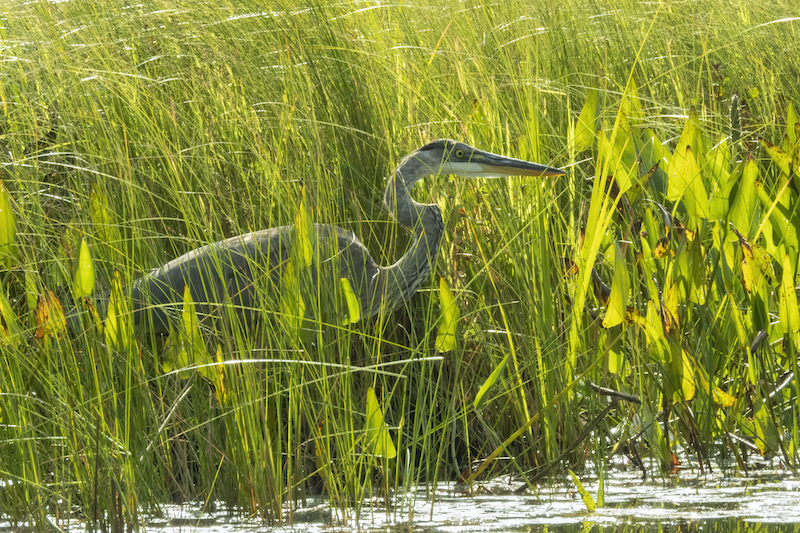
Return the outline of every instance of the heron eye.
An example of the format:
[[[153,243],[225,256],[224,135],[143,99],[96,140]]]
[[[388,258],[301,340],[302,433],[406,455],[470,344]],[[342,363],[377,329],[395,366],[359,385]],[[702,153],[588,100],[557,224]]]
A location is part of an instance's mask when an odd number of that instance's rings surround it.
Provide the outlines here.
[[[455,151],[455,154],[457,158],[462,158],[466,155],[465,154],[464,150],[460,149],[459,149]]]

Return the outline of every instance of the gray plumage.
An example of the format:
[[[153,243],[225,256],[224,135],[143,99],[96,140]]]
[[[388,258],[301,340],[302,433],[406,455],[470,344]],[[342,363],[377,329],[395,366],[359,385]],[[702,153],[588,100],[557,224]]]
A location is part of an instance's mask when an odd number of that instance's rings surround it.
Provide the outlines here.
[[[444,227],[439,206],[415,202],[409,193],[415,183],[429,175],[452,174],[468,177],[483,177],[561,175],[563,171],[534,163],[496,155],[453,140],[442,139],[430,143],[405,157],[388,178],[384,196],[385,208],[396,221],[413,232],[413,241],[408,251],[394,264],[386,267],[377,265],[365,247],[352,232],[336,226],[321,224],[314,225],[317,263],[308,268],[309,281],[303,285],[304,293],[319,288],[320,295],[329,289],[328,285],[339,286],[337,277],[347,278],[359,302],[362,319],[372,317],[382,310],[389,311],[406,303],[428,276],[437,255]],[[162,333],[169,331],[170,321],[174,324],[183,300],[184,288],[187,284],[200,316],[219,313],[221,305],[230,305],[248,322],[253,322],[262,308],[274,310],[280,298],[283,273],[290,261],[294,240],[294,226],[282,226],[241,235],[196,249],[152,271],[135,282],[130,292],[135,322],[139,329]],[[306,301],[316,295],[304,295]]]

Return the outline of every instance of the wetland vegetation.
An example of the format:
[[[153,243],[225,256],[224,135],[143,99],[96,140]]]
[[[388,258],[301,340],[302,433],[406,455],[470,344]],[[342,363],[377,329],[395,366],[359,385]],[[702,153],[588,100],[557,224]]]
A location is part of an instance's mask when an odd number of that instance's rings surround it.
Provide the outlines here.
[[[621,454],[645,476],[670,476],[678,467],[735,476],[769,463],[796,473],[800,443],[797,351],[800,339],[797,281],[800,179],[800,37],[794,2],[581,0],[474,3],[287,2],[146,0],[142,2],[10,0],[0,7],[0,482],[0,520],[39,527],[75,516],[95,528],[134,528],[172,502],[197,502],[268,520],[287,521],[296,506],[320,494],[348,522],[372,505],[384,513],[404,513],[381,502],[424,486],[430,499],[441,481],[474,484],[501,475],[513,476],[521,489],[570,480],[568,471],[600,477],[592,496],[600,500],[609,458]],[[263,228],[324,221],[354,231],[380,264],[391,264],[406,251],[410,236],[383,211],[384,177],[412,150],[444,136],[490,151],[568,169],[567,176],[476,181],[427,177],[411,194],[441,205],[446,233],[430,280],[408,306],[370,320],[345,320],[347,288],[341,286],[343,309],[307,327],[297,320],[307,302],[285,298],[255,335],[232,319],[213,332],[198,322],[189,297],[170,337],[136,334],[127,318],[124,288],[149,270],[209,242]],[[68,335],[63,322],[73,303],[90,311],[80,331]],[[110,291],[109,309],[95,304]]]

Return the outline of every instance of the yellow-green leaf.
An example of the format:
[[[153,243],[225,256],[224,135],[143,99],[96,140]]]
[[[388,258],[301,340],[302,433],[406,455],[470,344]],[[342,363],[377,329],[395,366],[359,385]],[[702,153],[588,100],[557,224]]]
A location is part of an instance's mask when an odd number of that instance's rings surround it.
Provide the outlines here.
[[[682,399],[686,401],[692,400],[695,396],[696,390],[695,376],[691,358],[684,348],[682,360],[683,366],[681,387],[682,391]]]
[[[214,392],[218,402],[222,405],[226,404],[230,398],[230,391],[227,380],[227,376],[225,369],[224,359],[222,353],[221,345],[217,344],[217,348],[216,357],[215,357],[217,364],[210,369],[212,375],[210,380],[214,386]]]
[[[38,296],[39,292],[38,281],[38,273],[35,274],[32,269],[25,269],[25,276],[24,274],[25,282],[26,298],[27,308],[29,313],[34,313],[38,303]]]
[[[668,445],[662,428],[660,422],[656,418],[650,408],[648,402],[643,402],[642,407],[642,412],[643,424],[645,428],[645,435],[650,443],[651,448],[664,466],[672,464],[672,453]]]
[[[694,152],[690,145],[679,145],[672,157],[669,168],[668,183],[668,192],[667,196],[670,201],[682,201],[691,221],[686,224],[693,229],[697,228],[697,218],[708,218],[710,214],[708,196],[702,178],[699,165]]]
[[[312,262],[313,258],[314,227],[307,207],[305,188],[303,186],[300,205],[295,217],[294,234],[295,239],[293,252],[296,258],[296,267],[301,270],[310,266]]]
[[[601,508],[605,507],[605,499],[604,494],[605,482],[606,466],[605,462],[601,462],[600,466],[600,470],[598,474],[598,486],[597,499],[596,503],[597,507]]]
[[[788,179],[784,177],[780,180],[784,182],[778,189],[777,197],[773,200],[766,191],[766,187],[759,181],[755,181],[755,189],[763,211],[768,213],[768,218],[761,221],[761,230],[764,236],[766,250],[771,255],[780,257],[779,247],[784,246],[795,249],[800,248],[800,240],[797,233],[800,229],[800,210],[796,209],[798,198],[792,187],[787,183]]]
[[[165,373],[177,369],[187,369],[180,372],[179,375],[184,378],[189,377],[191,367],[197,367],[197,372],[204,378],[212,383],[216,383],[218,371],[216,366],[209,366],[213,361],[206,350],[204,341],[199,325],[199,321],[188,284],[184,290],[183,305],[181,319],[181,327],[175,332],[171,327],[164,350],[164,358],[163,369]]]
[[[0,345],[9,344],[18,344],[22,341],[16,315],[15,315],[9,302],[1,290],[0,292],[0,316],[3,320],[0,324]]]
[[[568,470],[568,471],[574,482],[578,491],[581,495],[583,501],[586,507],[589,512],[595,512],[596,506],[594,500],[586,488],[582,484],[577,476],[572,470]]]
[[[711,151],[709,155],[709,172],[712,183],[716,184],[716,189],[713,194],[709,206],[711,219],[715,220],[726,219],[730,208],[732,191],[736,184],[736,180],[731,180],[730,165],[731,149],[727,140],[723,138]]]
[[[757,197],[755,184],[758,173],[758,169],[754,160],[750,159],[744,164],[739,182],[737,193],[730,208],[728,219],[742,235],[749,239],[753,237],[759,223],[758,209],[759,203]]]
[[[789,255],[785,254],[783,258],[783,267],[782,280],[780,288],[779,315],[785,342],[791,343],[791,349],[787,346],[786,353],[795,353],[800,346],[800,309],[798,309],[798,304],[794,281],[794,273]]]
[[[16,265],[19,259],[19,253],[16,241],[16,218],[11,208],[10,197],[9,193],[1,179],[0,181],[0,268],[8,268]]]
[[[664,145],[652,129],[646,129],[644,133],[644,146],[642,152],[642,158],[645,168],[652,168],[659,165],[659,172],[667,172],[672,155],[668,149]]]
[[[797,116],[793,102],[790,101],[788,106],[786,123],[787,127],[785,137],[787,141],[785,148],[787,151],[791,151],[797,143],[797,131],[796,131],[798,124]]]
[[[342,321],[343,325],[354,324],[358,322],[361,319],[359,302],[347,278],[342,277],[340,280],[340,284],[341,290],[345,298],[347,309],[347,314]]]
[[[385,423],[383,414],[373,388],[369,387],[367,393],[366,449],[370,454],[388,459],[396,458],[397,452],[388,429]]]
[[[716,386],[712,388],[711,392],[714,402],[721,407],[730,407],[736,402],[736,398]],[[699,369],[696,375],[703,390],[708,392],[710,385],[702,369]]]
[[[79,253],[78,264],[75,273],[73,287],[73,294],[76,299],[86,297],[92,294],[94,290],[95,276],[92,259],[86,240],[82,239]]]
[[[108,198],[101,189],[94,189],[90,196],[90,205],[94,226],[95,236],[97,240],[106,245],[108,253],[113,256],[115,248],[121,240],[118,228],[114,221],[114,219]]]
[[[743,282],[747,291],[751,293],[755,292],[761,287],[762,283],[772,282],[774,274],[769,256],[760,246],[750,242],[740,234],[735,231],[739,239],[740,247],[743,252],[742,268]]]
[[[500,378],[510,358],[510,354],[507,354],[493,371],[483,384],[476,395],[473,405],[474,409],[478,409],[486,402],[488,392],[491,388]]]
[[[780,434],[774,423],[767,407],[763,400],[758,400],[753,419],[756,431],[756,444],[761,455],[763,456],[780,450]]]
[[[663,307],[662,311],[664,316],[663,325],[663,329],[667,334],[680,332],[679,303],[679,292],[678,283],[674,281],[672,274],[675,270],[671,267],[668,271],[665,289],[663,293]]]
[[[639,169],[636,141],[629,122],[624,112],[620,110],[617,115],[614,127],[611,132],[611,137],[605,134],[601,134],[598,140],[599,145],[598,164],[607,165],[609,173],[614,179],[621,194],[629,190],[635,182]]]
[[[783,150],[779,147],[770,143],[762,138],[761,143],[774,162],[785,176],[789,176],[791,174],[792,162],[790,154]]]
[[[640,326],[645,333],[649,349],[652,356],[657,360],[665,361],[669,360],[669,346],[665,337],[662,323],[660,315],[660,306],[653,300],[649,300],[647,312],[647,316],[643,317],[635,310],[627,314],[626,318],[634,324]]]
[[[621,368],[624,361],[623,353],[617,350],[609,349],[608,352],[608,368],[609,372],[613,374],[617,374]]]
[[[460,318],[460,310],[456,304],[449,286],[444,278],[440,278],[440,289],[439,291],[442,314],[440,324],[435,343],[436,349],[440,352],[446,352],[456,349],[457,345],[457,325]]]
[[[592,89],[587,93],[585,102],[575,125],[574,140],[575,151],[578,152],[591,148],[594,143],[597,127],[598,90]]]
[[[131,344],[132,338],[132,332],[129,326],[129,315],[127,303],[127,299],[122,289],[121,277],[118,271],[115,271],[112,283],[104,329],[105,339],[108,345],[117,350],[123,349]]]
[[[669,164],[667,197],[671,201],[682,201],[689,217],[688,225],[692,229],[696,228],[697,218],[708,218],[709,214],[708,196],[705,189],[700,171],[705,161],[705,145],[696,110],[692,107],[681,136]]]
[[[633,78],[630,78],[627,86],[625,89],[620,107],[627,116],[633,119],[639,119],[644,117],[644,112],[641,99],[638,93],[638,88]]]
[[[290,261],[286,266],[282,276],[280,303],[281,315],[284,323],[291,335],[297,340],[305,313],[306,306],[302,297],[300,290],[300,284],[297,273],[295,271],[294,262]]]
[[[629,278],[625,259],[620,242],[618,240],[615,244],[615,265],[611,291],[605,317],[603,321],[603,327],[610,328],[623,322],[627,308],[629,289]]]

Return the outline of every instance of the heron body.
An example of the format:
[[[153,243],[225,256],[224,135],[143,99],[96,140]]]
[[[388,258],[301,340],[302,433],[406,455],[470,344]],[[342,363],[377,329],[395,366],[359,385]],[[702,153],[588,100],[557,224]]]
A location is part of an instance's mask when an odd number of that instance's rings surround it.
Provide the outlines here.
[[[415,202],[409,193],[416,182],[429,175],[453,174],[464,177],[553,176],[565,174],[560,169],[485,152],[467,144],[447,139],[441,139],[430,143],[406,156],[388,178],[384,196],[385,208],[396,221],[413,232],[413,240],[407,252],[392,266],[380,266],[375,262],[366,248],[352,232],[336,226],[323,224],[313,225],[317,264],[308,269],[311,280],[305,290],[321,289],[318,294],[329,289],[322,284],[338,283],[337,277],[347,279],[358,301],[362,318],[373,317],[382,310],[389,311],[406,303],[428,276],[437,255],[444,229],[443,219],[438,205]],[[188,285],[198,315],[213,315],[222,305],[230,305],[249,322],[256,319],[259,312],[280,298],[285,270],[290,263],[295,239],[293,226],[282,226],[241,235],[198,248],[159,267],[135,282],[130,292],[135,324],[141,329],[166,334],[175,318],[177,308],[183,301],[184,290]]]

